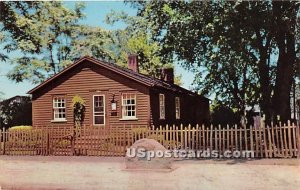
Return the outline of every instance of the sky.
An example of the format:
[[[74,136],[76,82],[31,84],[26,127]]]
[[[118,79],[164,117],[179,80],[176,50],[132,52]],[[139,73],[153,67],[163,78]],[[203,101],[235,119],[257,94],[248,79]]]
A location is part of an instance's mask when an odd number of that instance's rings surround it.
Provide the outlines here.
[[[83,12],[86,14],[86,18],[80,22],[83,24],[94,26],[99,26],[105,29],[113,30],[114,29],[121,29],[127,26],[123,23],[118,23],[113,26],[109,25],[105,23],[105,16],[113,10],[116,11],[123,11],[131,15],[136,15],[136,10],[129,5],[121,1],[103,1],[101,2],[85,2],[86,7]],[[0,62],[0,92],[5,93],[0,97],[4,99],[19,95],[26,95],[27,92],[36,86],[26,81],[20,83],[16,83],[7,79],[6,74],[11,70],[13,66],[8,63]],[[185,70],[177,64],[175,62],[175,70],[176,74],[181,74],[182,76],[183,87],[189,89],[193,81],[194,75],[191,73]],[[65,5],[70,8],[74,8],[75,2],[65,2]],[[13,57],[18,57],[18,53],[15,53],[10,56]]]

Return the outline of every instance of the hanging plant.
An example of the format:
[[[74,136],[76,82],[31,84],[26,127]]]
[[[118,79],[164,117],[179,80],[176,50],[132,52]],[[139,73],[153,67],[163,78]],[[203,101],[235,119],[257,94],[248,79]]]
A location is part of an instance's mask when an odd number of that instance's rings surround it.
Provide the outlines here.
[[[74,119],[75,125],[76,128],[81,126],[81,122],[83,121],[85,109],[85,102],[80,96],[76,95],[75,95],[72,100],[72,106],[74,115]]]

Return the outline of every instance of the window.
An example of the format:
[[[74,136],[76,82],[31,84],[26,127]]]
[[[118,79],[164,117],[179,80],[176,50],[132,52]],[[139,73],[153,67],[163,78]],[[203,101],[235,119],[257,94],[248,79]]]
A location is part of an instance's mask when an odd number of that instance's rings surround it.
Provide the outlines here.
[[[175,97],[175,107],[176,119],[180,119],[180,98],[179,97]]]
[[[159,94],[159,101],[160,115],[160,119],[165,119],[165,95],[163,94]]]
[[[66,119],[66,101],[64,97],[54,97],[53,100],[53,105],[54,121],[65,121]]]
[[[122,118],[125,119],[136,119],[136,94],[132,93],[125,93],[123,94],[122,95]]]
[[[105,108],[104,95],[94,95],[93,98],[93,124],[96,125],[105,125]]]

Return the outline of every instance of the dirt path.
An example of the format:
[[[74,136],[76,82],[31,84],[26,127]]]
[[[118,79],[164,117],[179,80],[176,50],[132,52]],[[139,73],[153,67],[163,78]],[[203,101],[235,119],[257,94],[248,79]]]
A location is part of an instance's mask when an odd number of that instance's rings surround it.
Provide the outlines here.
[[[153,189],[157,190],[170,189],[195,189],[199,190],[203,189],[207,190],[224,189],[241,189],[256,190],[260,189],[269,190],[280,190],[284,189],[291,190],[300,190],[300,169],[299,160],[265,160],[245,161],[241,160],[217,161],[208,160],[196,161],[177,161],[174,165],[176,169],[171,172],[163,172],[143,171],[135,172],[124,171],[123,158],[77,157],[16,157],[0,156],[0,189],[98,189],[138,189]]]

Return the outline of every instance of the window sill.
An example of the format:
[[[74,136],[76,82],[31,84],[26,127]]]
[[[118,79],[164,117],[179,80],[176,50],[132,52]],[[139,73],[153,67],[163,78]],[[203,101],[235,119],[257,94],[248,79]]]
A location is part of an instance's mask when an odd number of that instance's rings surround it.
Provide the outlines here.
[[[92,126],[96,128],[101,127],[105,127],[105,124],[93,124]]]
[[[118,120],[122,121],[137,121],[139,119],[137,118],[122,118]]]
[[[62,123],[67,122],[67,120],[51,120],[52,123]]]

